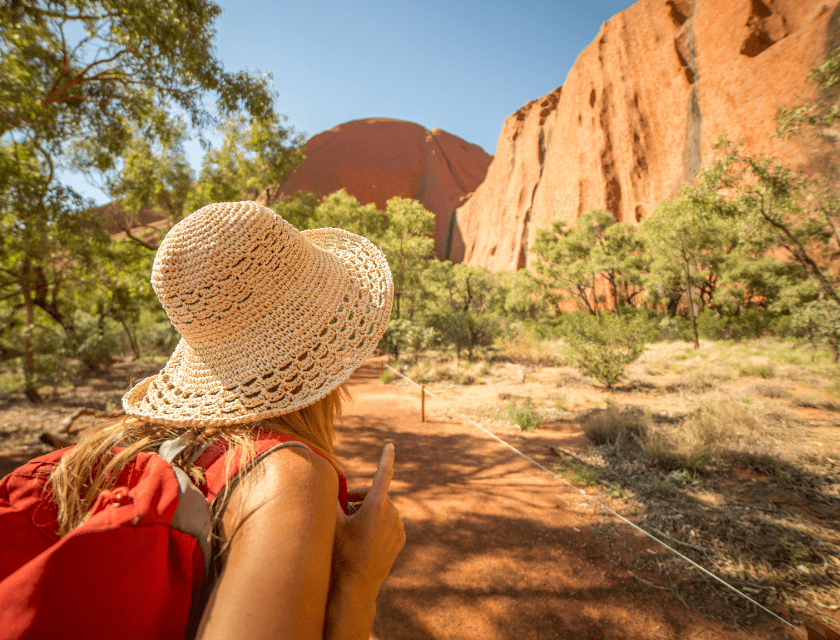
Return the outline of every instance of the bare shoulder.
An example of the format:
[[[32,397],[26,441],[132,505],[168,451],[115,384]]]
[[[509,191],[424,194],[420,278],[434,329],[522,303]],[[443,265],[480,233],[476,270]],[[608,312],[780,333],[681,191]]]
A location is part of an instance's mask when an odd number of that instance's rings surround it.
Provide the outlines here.
[[[295,511],[302,508],[311,507],[316,503],[333,505],[338,493],[338,478],[336,470],[328,461],[308,448],[296,446],[290,446],[276,450],[264,458],[231,493],[225,513],[226,524],[230,523],[229,516],[239,516],[234,519],[242,522],[259,510],[273,511],[273,507],[280,506],[284,512]]]

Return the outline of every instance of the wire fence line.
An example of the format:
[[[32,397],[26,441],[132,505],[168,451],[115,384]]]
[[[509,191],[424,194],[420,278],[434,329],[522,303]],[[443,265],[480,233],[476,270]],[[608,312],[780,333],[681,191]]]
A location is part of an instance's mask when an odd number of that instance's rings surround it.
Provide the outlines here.
[[[692,566],[767,613],[805,637],[806,633],[788,621],[694,561],[655,536],[607,506],[535,460],[506,442],[474,420],[454,407],[445,400],[383,361],[383,365],[412,384],[421,389],[421,393],[427,393],[445,405],[452,411],[513,452],[569,487],[600,507],[605,511],[662,546],[688,563]]]

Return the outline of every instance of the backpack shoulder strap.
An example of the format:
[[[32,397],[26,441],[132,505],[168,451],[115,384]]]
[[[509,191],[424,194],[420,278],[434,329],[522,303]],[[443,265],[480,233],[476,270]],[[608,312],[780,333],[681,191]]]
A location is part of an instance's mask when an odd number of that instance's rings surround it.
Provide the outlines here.
[[[246,464],[250,469],[273,452],[282,448],[293,446],[306,448],[328,460],[321,452],[288,435],[260,430],[255,440],[253,455],[247,458],[239,448],[230,448],[230,443],[222,438],[217,440],[195,461],[195,465],[205,470],[205,483],[200,488],[211,504],[230,482],[235,482],[241,467]],[[346,478],[340,469],[336,469],[339,479],[339,491],[338,498],[343,510],[347,513],[348,507]]]

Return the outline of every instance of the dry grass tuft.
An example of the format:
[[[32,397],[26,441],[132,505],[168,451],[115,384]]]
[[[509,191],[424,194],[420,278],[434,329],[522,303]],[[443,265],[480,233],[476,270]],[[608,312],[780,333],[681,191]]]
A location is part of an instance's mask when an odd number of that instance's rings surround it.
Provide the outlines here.
[[[777,385],[767,384],[755,384],[748,389],[753,394],[766,398],[778,399],[783,398],[788,398],[791,394],[785,389]]]
[[[702,365],[691,367],[678,378],[672,386],[679,388],[683,388],[693,390],[699,390],[715,388],[719,385],[721,381],[728,380],[733,377],[730,371],[722,366],[717,366],[710,364],[703,363]]]
[[[840,412],[840,401],[811,394],[811,395],[796,396],[792,400],[792,404],[796,406],[810,408],[820,409],[825,411]]]
[[[582,419],[580,423],[584,432],[596,445],[609,444],[615,445],[631,439],[645,439],[650,419],[648,414],[640,408],[631,406],[620,406],[614,405],[602,410],[596,410],[591,412]]]
[[[736,452],[752,451],[756,455],[765,453],[758,444],[755,436],[760,426],[759,420],[747,406],[730,397],[707,394],[702,400],[698,407],[679,424],[662,424],[653,426],[648,430],[643,444],[652,465],[667,471],[681,469],[700,470],[716,460],[725,458]]]
[[[520,367],[523,383],[528,374],[542,367],[549,367],[562,366],[564,362],[558,344],[539,339],[524,329],[520,329],[510,336],[500,339],[498,343],[499,352],[502,356]]]
[[[439,357],[431,354],[426,357],[421,357],[415,362],[408,366],[401,366],[397,363],[391,363],[394,367],[401,371],[408,377],[416,382],[425,384],[434,383],[451,383],[457,385],[465,385],[480,384],[486,382],[491,373],[491,365],[485,360],[477,360],[471,363],[467,361],[459,361],[453,358]]]

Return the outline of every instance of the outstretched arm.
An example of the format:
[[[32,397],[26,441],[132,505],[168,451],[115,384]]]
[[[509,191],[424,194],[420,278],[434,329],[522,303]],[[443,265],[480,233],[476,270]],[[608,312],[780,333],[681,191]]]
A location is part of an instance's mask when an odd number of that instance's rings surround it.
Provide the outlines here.
[[[291,447],[279,450],[261,462],[260,468],[246,478],[244,487],[238,487],[232,491],[223,519],[225,534],[230,543],[224,567],[205,610],[197,636],[202,640],[257,640],[268,639],[321,640],[330,581],[331,561],[336,525],[336,500],[338,481],[335,471],[327,461],[308,450]]]

